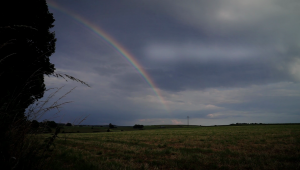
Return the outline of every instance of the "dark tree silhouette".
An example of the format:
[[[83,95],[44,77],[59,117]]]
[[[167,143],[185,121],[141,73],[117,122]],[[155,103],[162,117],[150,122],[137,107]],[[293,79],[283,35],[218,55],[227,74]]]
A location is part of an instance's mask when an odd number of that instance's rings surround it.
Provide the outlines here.
[[[71,123],[67,123],[66,126],[72,126],[72,124]]]
[[[135,128],[141,129],[145,126],[137,124],[136,124],[132,127]]]
[[[0,101],[0,111],[14,110],[14,113],[18,113],[22,116],[26,108],[31,104],[43,97],[45,90],[44,75],[49,75],[53,73],[55,69],[53,64],[51,64],[49,58],[55,51],[55,43],[56,41],[54,32],[49,31],[53,26],[54,19],[52,14],[48,12],[48,7],[45,0],[32,0],[28,1],[24,0],[6,0],[0,2],[0,15],[1,19],[0,26],[0,75],[1,85],[0,92],[1,96]]]
[[[35,120],[34,119],[31,123],[31,127],[34,129],[40,128],[39,127],[39,122]]]
[[[57,127],[57,123],[54,121],[48,121],[47,123],[50,128],[56,128]]]
[[[34,153],[34,145],[32,145],[31,152],[27,152],[24,141],[27,140],[27,134],[31,128],[31,124],[27,119],[25,115],[25,109],[39,99],[42,98],[45,91],[44,75],[51,75],[55,70],[54,65],[50,63],[49,57],[55,52],[55,43],[56,41],[54,32],[49,31],[53,26],[54,19],[52,14],[48,12],[48,7],[45,0],[1,0],[0,4],[0,82],[0,160],[1,168],[6,169],[23,169],[30,164],[29,157],[23,156],[27,153],[29,154]]]
[[[43,97],[45,90],[44,75],[59,77],[66,79],[65,77],[89,86],[84,82],[69,75],[54,73],[55,69],[54,64],[50,63],[49,57],[55,52],[55,44],[56,40],[54,32],[49,31],[53,26],[54,19],[52,14],[48,10],[46,0],[2,0],[0,4],[0,86],[0,163],[2,169],[18,169],[17,166],[21,169],[34,169],[28,167],[30,163],[43,161],[31,161],[29,157],[24,155],[37,153],[40,148],[25,141],[30,140],[27,135],[32,128],[29,120],[34,114],[33,109],[27,107]],[[50,143],[52,143],[60,128],[58,126]],[[59,107],[55,105],[42,110],[46,111]],[[26,108],[28,108],[27,114],[25,115]],[[46,124],[40,124],[46,128]],[[31,151],[36,150],[36,152]]]
[[[109,126],[109,128],[115,128],[115,126],[114,125],[110,123]]]

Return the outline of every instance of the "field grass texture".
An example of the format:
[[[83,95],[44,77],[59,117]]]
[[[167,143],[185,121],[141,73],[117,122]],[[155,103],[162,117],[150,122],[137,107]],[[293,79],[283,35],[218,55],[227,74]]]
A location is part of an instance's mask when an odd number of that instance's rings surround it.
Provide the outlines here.
[[[110,169],[213,169],[300,169],[300,125],[278,125],[254,126],[241,126],[191,127],[151,129],[147,130],[123,131],[115,129],[111,132],[91,133],[61,133],[55,142],[54,152],[49,161],[49,169],[102,169],[100,170]],[[81,127],[82,131],[87,130],[87,127]]]

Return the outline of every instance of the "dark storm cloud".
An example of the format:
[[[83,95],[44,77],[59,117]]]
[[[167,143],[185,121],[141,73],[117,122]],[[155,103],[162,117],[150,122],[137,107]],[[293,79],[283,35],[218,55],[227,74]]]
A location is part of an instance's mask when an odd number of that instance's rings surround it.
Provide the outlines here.
[[[284,71],[279,70],[274,67],[272,61],[266,61],[254,60],[248,59],[250,60],[230,61],[225,60],[211,61],[193,61],[183,61],[175,63],[171,66],[167,68],[163,69],[148,69],[147,71],[152,77],[157,85],[161,88],[168,91],[180,91],[190,89],[200,89],[218,87],[242,87],[252,85],[266,84],[271,83],[285,81],[289,81],[293,80],[289,74]]]
[[[218,119],[219,123],[252,119],[259,119],[254,116],[265,115],[264,121],[275,115],[281,115],[277,120],[281,120],[283,114],[298,116],[299,91],[297,87],[300,80],[300,42],[299,1],[262,0],[184,0],[145,1],[135,0],[124,1],[95,1],[91,2],[79,1],[72,3],[68,1],[56,1],[63,6],[71,10],[101,28],[112,37],[136,59],[161,91],[161,95],[165,98],[165,102],[169,107],[169,111],[165,110],[150,86],[130,62],[101,37],[73,18],[59,11],[55,10],[54,16],[56,21],[54,30],[57,36],[57,43],[56,52],[51,59],[58,69],[92,84],[92,88],[88,89],[79,87],[71,94],[76,104],[64,110],[66,117],[65,121],[71,117],[77,117],[83,114],[92,114],[84,124],[91,124],[108,123],[132,125],[139,119],[144,119],[154,124],[162,119],[185,119],[187,115],[204,120]],[[51,79],[51,83],[55,82],[62,84],[61,82]],[[283,82],[294,82],[293,86]],[[287,116],[286,121],[294,119]]]
[[[300,13],[296,8],[299,7],[300,3],[296,1],[290,1],[290,3],[284,4],[279,1],[220,1],[185,1],[184,4],[179,1],[151,1],[151,3],[160,6],[156,8],[153,6],[156,10],[160,8],[173,17],[173,19],[185,24],[185,28],[192,28],[199,31],[193,36],[189,36],[183,33],[175,34],[181,41],[176,42],[168,40],[169,36],[163,36],[155,42],[150,43],[150,46],[157,46],[146,51],[147,58],[141,61],[148,69],[156,84],[164,90],[177,91],[192,89],[200,89],[214,87],[244,87],[250,85],[255,85],[286,81],[299,82],[298,75],[291,75],[291,64],[300,58],[300,46],[298,30],[300,26],[298,18]],[[196,51],[198,43],[207,44],[206,49],[200,47]],[[160,60],[161,64],[151,65],[152,60],[154,64]],[[244,51],[240,47],[248,47],[248,51]],[[294,69],[298,70],[299,65],[296,65]],[[251,50],[253,54],[246,54]],[[193,47],[185,49],[189,45]],[[173,45],[177,43],[182,45]]]
[[[119,58],[114,61],[114,59],[108,56],[107,57],[107,58],[102,57],[102,59],[93,69],[100,75],[111,77],[111,76],[116,75],[122,74],[127,72],[131,72],[135,70],[127,63],[123,61]]]
[[[110,83],[110,87],[115,89],[119,89],[123,90],[127,92],[133,91],[137,92],[138,91],[143,90],[146,88],[150,88],[150,87],[143,78],[138,72],[134,72],[130,73],[127,73],[121,74],[114,76],[115,80]]]
[[[83,3],[90,11],[78,9],[81,14],[88,18],[93,18],[93,22],[98,24],[119,41],[146,68],[156,84],[161,88],[165,90],[178,91],[190,89],[201,89],[211,87],[237,87],[255,84],[262,84],[283,81],[295,81],[288,73],[289,57],[299,57],[299,45],[295,44],[298,36],[293,36],[299,26],[297,17],[299,12],[293,10],[298,3],[294,1],[290,4],[283,4],[278,1],[269,1],[265,2],[253,1],[240,2],[236,1],[187,1],[183,2],[176,1],[151,1],[145,2],[129,1],[117,3],[109,2],[96,2],[97,10],[89,3]],[[179,46],[175,46],[176,60],[171,59],[163,62],[152,59],[156,57],[167,58],[165,54],[160,54],[160,49],[153,48],[151,54],[147,56],[143,50],[150,42],[157,43],[167,50],[168,43],[179,43],[196,47],[197,43],[212,44],[200,49],[192,54]],[[110,75],[127,72],[125,68],[113,66],[116,59],[98,56],[108,64],[96,66],[95,70],[102,75]],[[124,75],[114,84],[135,86],[135,82],[130,75]],[[250,49],[254,54],[245,54],[238,46],[252,47]],[[95,37],[86,42],[93,42],[100,37]],[[210,61],[202,61],[203,57],[213,59]],[[246,55],[248,60],[237,59]],[[219,60],[213,60],[214,56],[223,59]],[[198,62],[190,57],[199,58]],[[284,68],[278,71],[278,65]],[[279,48],[283,49],[282,53],[278,52]],[[235,55],[234,59],[226,59],[231,57]]]

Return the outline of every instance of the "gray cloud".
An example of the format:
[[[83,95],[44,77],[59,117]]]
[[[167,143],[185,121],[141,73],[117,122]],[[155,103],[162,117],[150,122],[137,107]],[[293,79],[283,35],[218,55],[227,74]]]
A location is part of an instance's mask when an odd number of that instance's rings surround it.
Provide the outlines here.
[[[148,71],[152,76],[157,85],[161,88],[165,90],[172,91],[178,91],[190,89],[199,89],[217,87],[242,87],[252,85],[266,84],[271,83],[285,81],[289,81],[293,80],[287,72],[279,70],[273,66],[271,62],[265,61],[248,60],[236,61],[219,60],[217,61],[196,62],[190,61],[183,61],[174,64],[173,67],[169,67],[168,70],[161,70],[149,69]]]
[[[287,1],[283,2],[279,0],[240,0],[187,0],[183,2],[179,0],[149,1],[129,0],[116,3],[112,1],[76,2],[58,1],[56,2],[90,21],[111,36],[135,58],[147,72],[156,85],[164,101],[160,101],[149,85],[131,64],[115,49],[87,27],[61,12],[53,9],[56,21],[54,30],[57,37],[56,53],[50,58],[59,71],[72,75],[91,84],[93,88],[78,87],[69,97],[77,103],[64,109],[65,114],[64,121],[85,114],[91,114],[85,124],[110,123],[129,125],[146,122],[153,124],[165,122],[185,122],[186,115],[192,117],[196,124],[221,124],[250,121],[254,122],[283,121],[291,122],[299,118],[299,101],[300,63],[299,7],[300,3],[296,0]],[[48,85],[63,85],[65,81],[46,78]],[[166,110],[162,105],[168,106]]]

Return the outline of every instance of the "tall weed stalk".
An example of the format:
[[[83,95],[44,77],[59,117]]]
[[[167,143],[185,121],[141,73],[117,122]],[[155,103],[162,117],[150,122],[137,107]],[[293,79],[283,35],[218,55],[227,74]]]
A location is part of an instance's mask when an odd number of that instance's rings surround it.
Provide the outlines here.
[[[24,103],[32,103],[32,98],[25,102],[24,96],[30,93],[25,89],[30,89],[37,86],[41,81],[40,77],[45,75],[49,76],[51,75],[58,78],[69,79],[73,81],[79,82],[89,87],[90,87],[87,83],[72,76],[66,74],[62,74],[54,72],[50,74],[45,74],[40,67],[27,78],[25,83],[17,84],[13,84],[16,88],[16,89],[6,94],[0,94],[0,169],[43,169],[45,162],[51,158],[51,148],[57,135],[60,131],[60,127],[56,128],[55,132],[45,140],[41,140],[41,136],[40,134],[48,128],[46,123],[43,127],[37,129],[33,129],[31,120],[38,119],[51,110],[55,109],[59,112],[60,107],[71,102],[61,102],[60,100],[70,93],[74,88],[51,104],[50,101],[63,87],[58,88],[48,89],[49,90],[57,89],[52,93],[43,101],[38,101],[26,108],[24,108]],[[16,42],[15,38],[1,44],[0,45],[0,68],[6,65],[8,60],[11,61],[18,51],[13,49],[11,53],[3,53],[3,49],[12,45]],[[1,84],[6,83],[10,83],[10,79],[14,79],[15,70],[5,70],[1,69],[0,76]],[[16,27],[21,27],[25,29],[36,29],[29,26],[23,25],[14,25],[14,27],[7,26],[5,27],[0,27],[0,29],[13,29]],[[39,96],[38,97],[34,97],[36,101]],[[19,70],[23,72],[27,70]]]
[[[51,110],[57,110],[56,114],[60,112],[60,107],[72,101],[65,102],[61,102],[62,97],[63,98],[74,90],[74,88],[50,104],[50,99],[53,99],[54,97],[63,87],[58,88],[47,89],[49,90],[56,90],[42,101],[37,101],[27,108],[21,108],[19,107],[20,99],[24,91],[21,91],[17,94],[12,94],[9,96],[0,96],[1,103],[5,103],[0,108],[0,163],[1,169],[44,169],[46,165],[47,161],[51,160],[51,155],[55,140],[60,131],[60,127],[57,127],[54,133],[46,139],[43,139],[40,134],[48,128],[46,124],[38,129],[34,129],[32,126],[32,120],[37,120]],[[38,71],[37,71],[31,75],[23,86],[35,86],[35,75],[44,74]],[[54,73],[52,76],[64,78],[66,81],[66,77],[73,80],[89,86],[87,83],[68,75],[64,74]],[[4,58],[10,57],[12,54]],[[5,79],[0,81],[5,82]],[[22,112],[25,109],[28,111]]]

